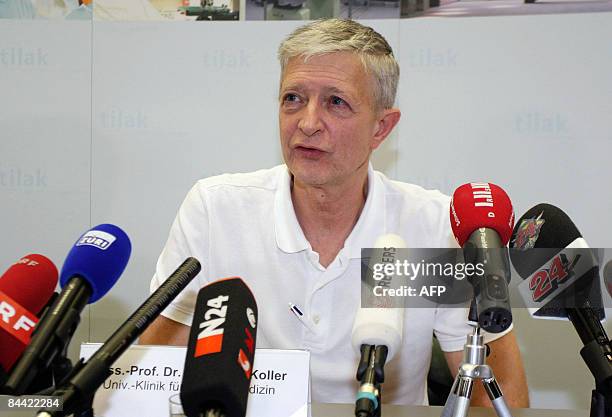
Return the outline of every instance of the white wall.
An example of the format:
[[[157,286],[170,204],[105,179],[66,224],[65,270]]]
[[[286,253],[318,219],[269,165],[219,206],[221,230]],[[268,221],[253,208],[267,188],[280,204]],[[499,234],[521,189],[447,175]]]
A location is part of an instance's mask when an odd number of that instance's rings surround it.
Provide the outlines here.
[[[0,217],[0,265],[7,265],[28,252],[48,254],[59,266],[78,234],[99,222],[113,222],[126,230],[134,243],[130,265],[111,293],[87,310],[76,341],[101,341],[147,297],[149,280],[180,201],[196,179],[223,172],[252,170],[279,164],[276,94],[279,71],[275,56],[278,41],[300,22],[224,22],[203,24],[102,22],[20,22],[0,20],[0,200],[5,214]],[[607,122],[612,111],[612,14],[451,19],[439,18],[367,21],[390,40],[402,68],[398,103],[403,113],[401,125],[374,158],[375,165],[392,177],[448,192],[468,180],[489,180],[502,185],[513,199],[517,216],[538,202],[548,201],[565,209],[593,246],[610,246],[612,199],[610,194],[612,135]],[[569,324],[532,321],[525,311],[515,310],[515,327],[525,359],[534,408],[588,408],[591,379],[578,354],[580,344]],[[16,62],[12,50],[24,57],[33,54],[34,63]]]

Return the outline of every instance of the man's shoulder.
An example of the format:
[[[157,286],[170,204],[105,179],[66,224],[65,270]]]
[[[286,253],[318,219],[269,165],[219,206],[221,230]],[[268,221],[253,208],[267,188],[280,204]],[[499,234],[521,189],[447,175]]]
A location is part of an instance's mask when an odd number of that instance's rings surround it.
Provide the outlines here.
[[[438,190],[426,189],[421,186],[414,184],[390,179],[383,173],[375,171],[384,186],[385,193],[387,198],[394,197],[402,202],[414,207],[422,205],[435,206],[447,208],[450,202],[450,197]]]
[[[205,178],[198,180],[195,187],[201,192],[212,191],[219,189],[233,190],[237,191],[249,189],[258,189],[272,191],[277,189],[281,175],[286,171],[285,165],[279,165],[272,168],[259,170],[245,173],[226,173]]]
[[[437,190],[428,190],[418,185],[389,179],[383,174],[379,174],[385,190],[385,204],[387,215],[393,213],[394,225],[399,234],[414,247],[454,247],[455,245],[451,230],[449,213],[450,197]]]

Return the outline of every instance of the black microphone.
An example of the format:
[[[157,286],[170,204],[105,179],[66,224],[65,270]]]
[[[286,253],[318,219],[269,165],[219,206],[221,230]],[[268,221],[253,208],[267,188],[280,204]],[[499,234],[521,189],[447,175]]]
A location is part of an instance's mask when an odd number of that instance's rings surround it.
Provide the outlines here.
[[[595,256],[571,219],[561,209],[549,204],[539,204],[526,212],[517,222],[511,241],[510,258],[517,272],[526,281],[518,286],[528,290],[520,292],[529,307],[535,305],[540,306],[533,316],[569,318],[584,346],[579,353],[596,380],[596,389],[593,393],[592,416],[612,416],[612,346],[604,329],[600,322],[605,316],[605,311],[602,307],[601,290],[599,280],[599,264]]]
[[[56,358],[65,351],[80,321],[80,314],[87,304],[95,302],[102,297],[111,289],[123,272],[128,262],[131,251],[131,243],[125,232],[118,227],[110,224],[102,224],[91,229],[81,236],[70,250],[64,263],[60,276],[62,291],[34,329],[31,341],[14,367],[6,384],[6,391],[14,395],[20,395],[25,393],[40,373],[47,371]]]
[[[519,285],[519,289],[528,307],[538,307],[533,317],[545,317],[568,318],[569,309],[580,308],[590,309],[594,315],[600,319],[604,318],[599,280],[599,267],[597,259],[578,229],[566,213],[551,204],[538,204],[529,210],[518,220],[511,239],[510,259],[519,276],[527,281]]]
[[[450,208],[450,218],[452,230],[457,241],[463,248],[466,263],[483,265],[483,274],[470,278],[474,288],[476,312],[472,307],[470,314],[475,313],[470,319],[478,322],[481,328],[488,332],[499,333],[508,329],[512,322],[512,314],[509,297],[508,285],[511,280],[507,246],[514,222],[514,213],[510,199],[503,189],[492,183],[468,183],[456,189],[453,195]]]
[[[201,269],[200,263],[194,258],[187,258],[163,283],[113,334],[91,357],[86,363],[79,362],[68,379],[50,395],[62,397],[63,403],[63,412],[40,410],[38,416],[62,416],[68,414],[77,414],[90,408],[96,391],[111,374],[110,367],[161,313],[170,303],[195,277]]]
[[[190,335],[180,393],[181,400],[184,412],[187,417],[242,417],[246,415],[249,385],[253,370],[258,312],[255,297],[241,278],[229,278],[214,282],[202,288],[198,294]]]

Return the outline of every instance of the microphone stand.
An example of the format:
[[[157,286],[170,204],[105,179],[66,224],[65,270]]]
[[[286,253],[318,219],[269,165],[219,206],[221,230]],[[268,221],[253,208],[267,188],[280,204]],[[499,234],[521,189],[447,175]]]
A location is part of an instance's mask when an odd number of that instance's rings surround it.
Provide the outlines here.
[[[36,415],[38,417],[64,417],[72,414],[75,417],[94,417],[93,403],[95,391],[94,394],[86,397],[79,398],[78,405],[71,407],[75,410],[61,411],[50,411],[43,409],[39,410]],[[67,393],[73,394],[68,397],[72,400],[76,394],[73,386],[63,387],[63,383],[69,380],[75,375],[84,367],[85,363],[84,359],[82,357],[62,379],[56,379],[54,386],[36,394],[39,395],[58,395],[58,387],[62,387],[61,391],[59,391],[59,396],[63,396]],[[104,379],[111,375],[108,370]]]
[[[467,339],[464,349],[463,363],[460,367],[440,417],[467,417],[473,388],[475,380],[481,381],[492,403],[497,415],[501,417],[512,417],[501,390],[494,376],[493,371],[486,363],[486,357],[489,353],[489,348],[484,343],[484,339],[479,327],[475,300],[473,298],[469,313],[469,321],[473,328],[472,333],[467,335]]]
[[[62,300],[58,295],[52,298],[53,302],[43,313],[39,322],[45,321],[50,324],[43,328],[35,327],[30,344],[16,363],[7,382],[7,386],[14,395],[21,395],[28,392],[38,375],[42,372],[53,367],[54,360],[59,356],[61,361],[61,356],[66,354],[68,346],[80,321],[80,314],[87,305],[87,299],[84,295],[92,292],[87,284],[81,285],[78,280],[72,278],[63,289],[65,296]],[[57,314],[62,305],[69,305],[62,316]],[[60,373],[71,367],[64,364],[59,367]],[[38,352],[38,356],[33,354],[30,348]]]
[[[581,356],[589,369],[595,380],[595,388],[592,392],[591,402],[590,417],[606,417],[612,415],[612,346],[609,339],[594,310],[587,299],[580,308],[566,308],[566,311],[584,346],[580,351]]]

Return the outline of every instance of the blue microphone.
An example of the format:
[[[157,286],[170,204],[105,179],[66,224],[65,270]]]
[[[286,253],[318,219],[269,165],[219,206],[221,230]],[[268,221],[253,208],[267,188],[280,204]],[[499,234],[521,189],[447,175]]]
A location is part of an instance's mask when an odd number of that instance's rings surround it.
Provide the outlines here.
[[[38,374],[48,369],[59,355],[65,355],[69,343],[80,321],[80,315],[85,306],[100,299],[112,288],[127,266],[131,251],[131,243],[126,233],[118,227],[111,224],[101,224],[89,230],[79,238],[68,253],[60,274],[60,283],[62,290],[58,297],[36,326],[30,343],[13,369],[4,387],[7,392],[14,395],[21,395],[26,393]]]
[[[131,252],[131,244],[128,236],[123,230],[113,224],[102,224],[91,229],[81,236],[74,245],[68,255],[62,268],[59,282],[63,289],[71,280],[81,278],[89,285],[91,292],[88,303],[93,303],[100,299],[112,288],[126,268]]]

